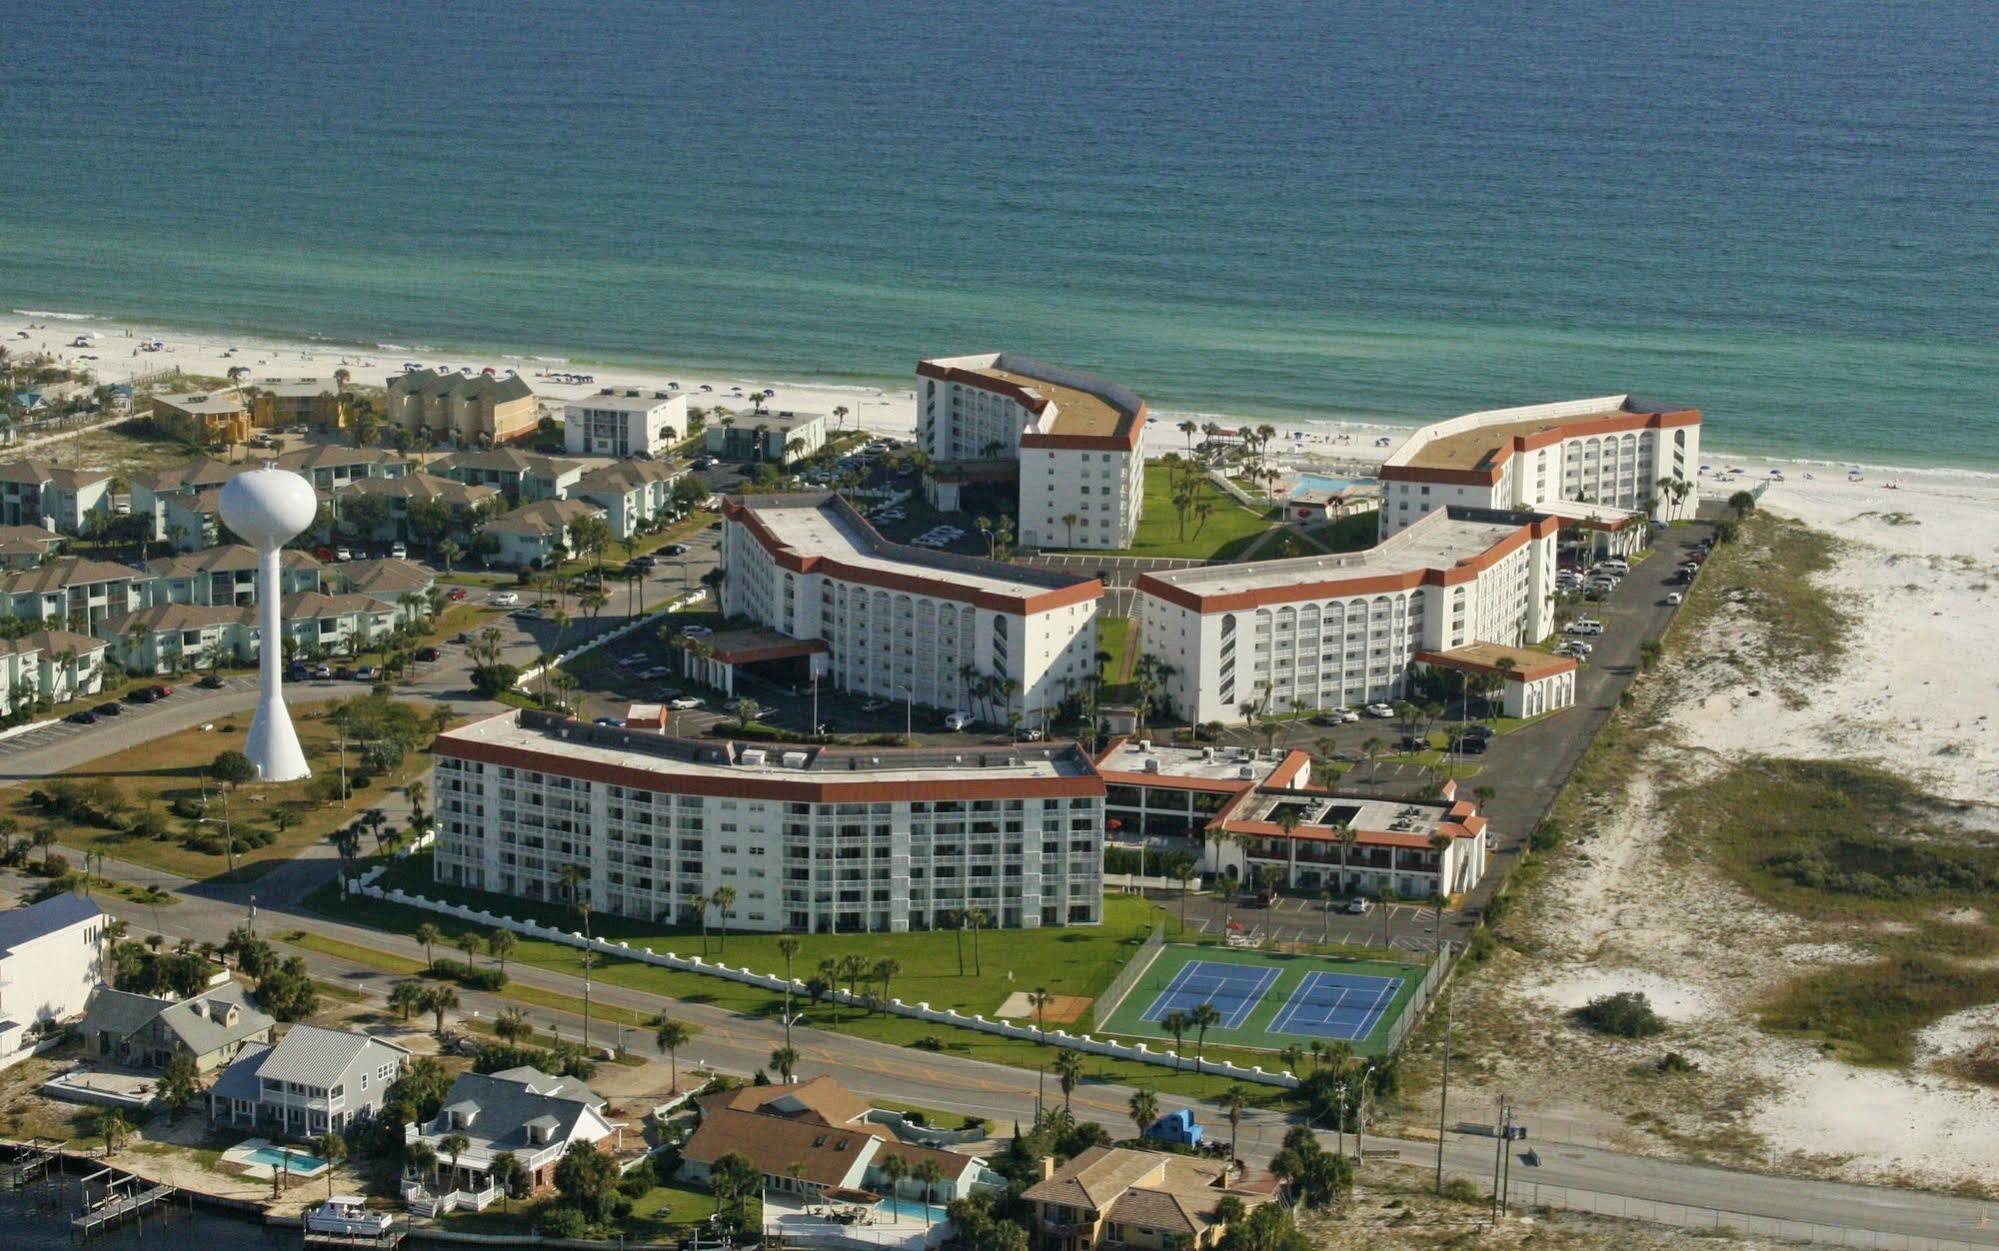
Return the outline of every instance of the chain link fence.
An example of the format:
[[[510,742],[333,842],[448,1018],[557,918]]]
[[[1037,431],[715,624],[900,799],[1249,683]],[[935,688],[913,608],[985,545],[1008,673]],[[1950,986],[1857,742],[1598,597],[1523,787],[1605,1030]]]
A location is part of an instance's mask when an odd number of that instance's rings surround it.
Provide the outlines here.
[[[1542,1183],[1514,1181],[1507,1187],[1510,1205],[1552,1208],[1692,1229],[1733,1231],[1740,1234],[1839,1247],[1868,1248],[1883,1251],[1972,1251],[1999,1247],[1999,1227],[1977,1231],[1977,1240],[1856,1228],[1829,1223],[1783,1219],[1697,1205],[1667,1202]]]

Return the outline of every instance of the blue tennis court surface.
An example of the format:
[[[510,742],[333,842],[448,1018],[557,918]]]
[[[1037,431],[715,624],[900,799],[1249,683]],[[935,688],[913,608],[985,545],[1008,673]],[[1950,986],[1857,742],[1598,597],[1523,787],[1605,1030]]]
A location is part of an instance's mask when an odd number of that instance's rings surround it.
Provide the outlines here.
[[[1322,972],[1309,973],[1291,995],[1268,1028],[1271,1033],[1342,1039],[1352,1041],[1368,1038],[1385,1011],[1393,1003],[1404,982],[1400,979]]]
[[[1278,978],[1280,970],[1268,967],[1194,960],[1182,966],[1142,1016],[1143,1020],[1157,1024],[1174,1010],[1189,1014],[1202,1003],[1212,1003],[1222,1015],[1219,1029],[1240,1029],[1265,993]]]

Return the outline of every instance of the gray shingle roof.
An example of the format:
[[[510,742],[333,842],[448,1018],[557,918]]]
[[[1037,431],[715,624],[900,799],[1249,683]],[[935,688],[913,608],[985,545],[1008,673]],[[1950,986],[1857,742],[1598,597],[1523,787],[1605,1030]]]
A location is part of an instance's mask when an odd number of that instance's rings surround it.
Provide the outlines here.
[[[451,1112],[469,1113],[471,1122],[464,1131],[470,1136],[504,1149],[532,1146],[529,1125],[548,1126],[552,1143],[569,1138],[585,1114],[605,1101],[576,1082],[585,1099],[569,1093],[536,1093],[569,1083],[531,1069],[514,1069],[500,1075],[460,1074],[448,1092],[439,1116],[425,1131],[433,1135],[453,1132]]]
[[[159,1015],[172,1001],[99,986],[92,990],[86,1002],[86,1011],[79,1028],[86,1036],[105,1032],[115,1038],[123,1038],[135,1032]]]
[[[0,913],[0,954],[5,954],[21,944],[104,914],[94,902],[70,892],[24,907],[10,909]]]
[[[159,1013],[160,1020],[196,1055],[205,1054],[269,1029],[275,1024],[274,1019],[251,1006],[244,988],[232,982],[190,999],[169,1005]],[[212,1004],[235,1006],[238,1010],[236,1025],[230,1026],[211,1017]]]

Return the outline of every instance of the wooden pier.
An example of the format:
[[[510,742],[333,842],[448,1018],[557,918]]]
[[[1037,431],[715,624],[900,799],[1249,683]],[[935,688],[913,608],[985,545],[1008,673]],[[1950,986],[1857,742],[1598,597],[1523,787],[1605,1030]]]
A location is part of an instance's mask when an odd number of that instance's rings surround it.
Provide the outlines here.
[[[380,1235],[319,1233],[308,1231],[304,1233],[304,1246],[345,1249],[382,1249],[398,1247],[408,1233],[407,1227],[392,1227]]]
[[[86,1198],[86,1208],[72,1218],[72,1236],[88,1238],[106,1230],[129,1218],[141,1218],[154,1209],[171,1210],[164,1208],[178,1192],[175,1187],[162,1184],[147,1185],[139,1178],[114,1174],[107,1168],[82,1180],[83,1192]],[[106,1176],[113,1176],[100,1200],[88,1201],[90,1183]]]

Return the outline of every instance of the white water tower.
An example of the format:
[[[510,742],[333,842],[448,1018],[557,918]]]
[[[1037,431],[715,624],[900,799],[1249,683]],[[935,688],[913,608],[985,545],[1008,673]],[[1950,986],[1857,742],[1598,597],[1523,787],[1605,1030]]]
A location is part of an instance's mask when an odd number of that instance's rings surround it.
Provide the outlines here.
[[[281,684],[283,641],[280,607],[282,596],[280,548],[313,523],[317,514],[317,496],[303,476],[268,465],[245,472],[228,481],[221,492],[220,510],[224,524],[259,553],[258,619],[260,626],[260,692],[245,751],[265,782],[292,781],[310,776],[310,770],[285,704]]]

